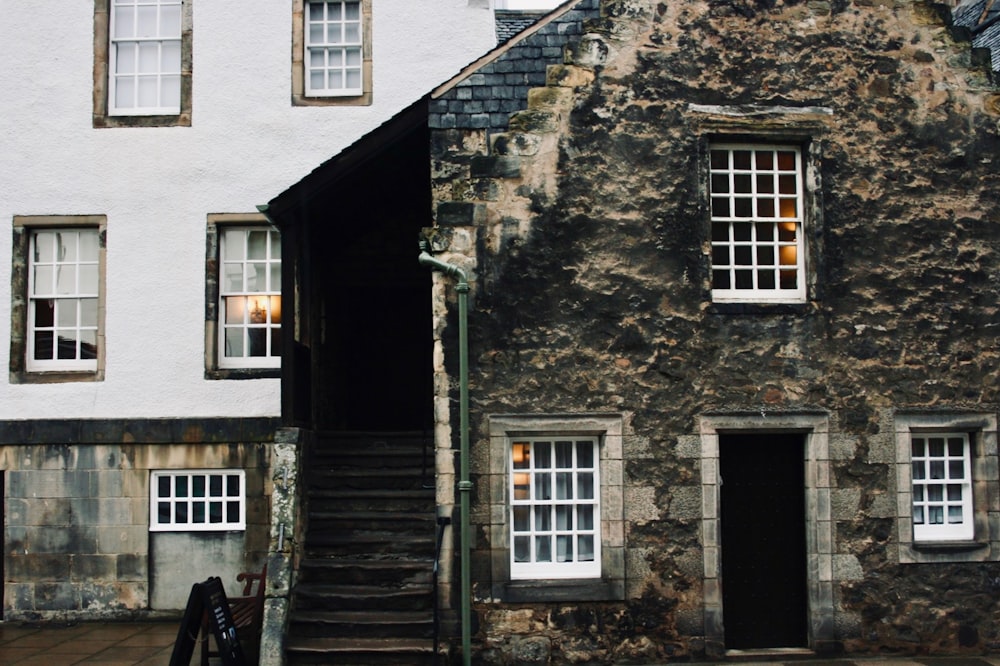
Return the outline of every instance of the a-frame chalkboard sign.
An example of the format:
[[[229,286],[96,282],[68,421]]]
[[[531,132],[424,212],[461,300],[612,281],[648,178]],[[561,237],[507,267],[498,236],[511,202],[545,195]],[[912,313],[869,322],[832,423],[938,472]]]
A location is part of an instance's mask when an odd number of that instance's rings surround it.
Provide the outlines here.
[[[248,666],[241,646],[238,640],[225,590],[219,577],[210,577],[204,582],[193,585],[170,660],[169,666],[189,666],[195,647],[203,616],[207,613],[209,627],[216,642],[223,666]]]

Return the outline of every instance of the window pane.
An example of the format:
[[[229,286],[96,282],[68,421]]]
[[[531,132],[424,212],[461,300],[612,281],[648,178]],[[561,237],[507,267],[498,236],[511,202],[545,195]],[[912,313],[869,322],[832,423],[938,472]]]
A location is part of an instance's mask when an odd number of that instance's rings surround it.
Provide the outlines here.
[[[536,548],[535,561],[540,562],[552,562],[551,543],[551,536],[537,536],[535,539]]]
[[[206,523],[206,517],[205,502],[192,502],[192,523]]]
[[[155,107],[159,105],[158,97],[159,87],[157,77],[153,76],[139,78],[137,82],[137,104],[141,107]]]
[[[160,36],[168,38],[173,37],[179,37],[181,34],[181,8],[179,4],[177,5],[169,5],[161,8],[161,15]]]
[[[784,151],[779,151],[777,155],[778,157],[778,169],[782,171],[790,171],[796,169],[796,155],[794,152]]]
[[[159,43],[140,43],[138,54],[138,72],[141,74],[157,74],[160,70],[160,56]]]
[[[192,477],[192,497],[206,497],[206,477],[203,475],[196,475]]]
[[[535,522],[534,529],[537,531],[549,531],[552,529],[551,516],[551,511],[549,506],[536,506],[534,514],[535,518]]]
[[[174,522],[179,524],[188,523],[188,508],[186,502],[176,502],[174,505]]]
[[[548,500],[552,499],[551,478],[549,474],[538,474],[534,477],[536,482],[534,490],[535,494],[533,499],[540,500]]]
[[[519,536],[514,538],[514,562],[530,562],[530,537],[524,536]]]
[[[114,30],[114,37],[117,39],[135,37],[135,9],[131,7],[115,7],[113,14]]]
[[[57,325],[60,327],[75,327],[77,323],[77,302],[74,300],[63,300],[58,302],[57,309]]]
[[[751,166],[751,155],[750,151],[744,150],[734,150],[732,154],[733,160],[733,168],[739,170],[749,170]]]
[[[737,174],[733,176],[734,188],[734,192],[739,193],[747,194],[752,192],[751,183],[751,176],[748,174]]]
[[[240,476],[231,474],[226,476],[226,496],[232,497],[236,497],[240,496]]]
[[[557,562],[566,562],[573,561],[573,536],[561,535],[557,537]]]
[[[948,522],[951,524],[959,524],[963,522],[963,511],[961,506],[949,506],[948,511]]]
[[[943,511],[943,507],[939,506],[930,506],[927,511],[929,520],[929,524],[944,524]]]
[[[54,286],[53,271],[51,266],[38,266],[34,268],[32,295],[48,295],[54,293]]]
[[[960,459],[958,460],[950,460],[948,463],[948,479],[964,479],[964,461]]]
[[[233,523],[239,522],[239,509],[240,503],[237,501],[230,501],[226,503],[227,510],[226,515],[226,522]]]
[[[513,529],[517,532],[525,532],[530,530],[530,512],[529,507],[523,506],[515,506],[513,509]]]
[[[581,530],[590,530],[594,529],[594,507],[591,505],[584,505],[577,507],[577,528]]]
[[[913,513],[913,520],[914,524],[924,524],[924,511],[922,507],[918,506],[914,506]]]
[[[737,198],[733,200],[734,206],[734,216],[740,218],[747,218],[752,217],[752,199],[746,198]]]
[[[573,499],[572,473],[567,473],[561,472],[556,474],[556,499]]]
[[[965,442],[964,438],[948,438],[948,455],[954,457],[963,457],[965,453]]]
[[[180,76],[161,76],[160,105],[165,108],[175,108],[180,106]]]
[[[711,150],[710,155],[711,169],[727,169],[729,165],[729,154],[727,150]]]
[[[920,457],[924,456],[924,440],[919,438],[914,438],[911,443],[911,455],[914,457]]]
[[[535,467],[540,469],[551,468],[551,442],[535,442],[532,449],[535,457]]]
[[[94,262],[98,261],[99,255],[98,234],[96,230],[90,230],[86,231],[81,231],[79,235],[79,255],[81,261]]]
[[[240,296],[230,296],[224,298],[225,312],[225,324],[243,324],[246,320],[247,298]]]
[[[171,524],[171,504],[168,502],[159,502],[157,505],[157,522],[163,524]]]
[[[356,89],[361,88],[361,75],[360,71],[351,70],[351,71],[346,72],[346,80],[345,87],[347,88]]]
[[[945,479],[944,468],[944,461],[936,461],[932,460],[929,465],[930,479]]]
[[[755,152],[755,165],[758,170],[773,170],[773,153],[770,151],[761,150]]]
[[[158,30],[158,17],[159,11],[157,7],[153,6],[140,6],[137,10],[137,35],[141,38],[154,38],[160,36]]]
[[[78,359],[78,354],[76,332],[75,330],[60,330],[56,333],[58,341],[56,352],[58,359],[69,360]]]
[[[594,561],[594,550],[593,535],[583,535],[578,538],[578,561]]]
[[[594,477],[593,473],[586,472],[582,472],[577,475],[578,489],[578,499],[594,499]]]
[[[223,522],[222,502],[216,501],[214,502],[209,502],[209,523],[219,523]]]
[[[564,469],[573,467],[573,443],[566,441],[558,441],[556,444],[556,467]]]
[[[244,357],[244,343],[243,328],[236,329],[227,329],[225,332],[225,356],[230,357]]]
[[[572,530],[574,525],[573,520],[573,505],[558,505],[556,508],[556,530]]]
[[[209,476],[209,497],[222,497],[222,476],[217,474],[213,474]]]
[[[730,217],[729,201],[728,198],[716,198],[712,198],[712,217]]]
[[[96,331],[92,330],[84,330],[79,332],[80,348],[80,359],[95,359],[97,356],[97,344]]]
[[[175,497],[187,497],[188,478],[185,476],[176,476],[175,479]]]
[[[115,106],[118,108],[131,108],[135,106],[135,96],[136,94],[135,81],[132,77],[116,77],[115,98]]]

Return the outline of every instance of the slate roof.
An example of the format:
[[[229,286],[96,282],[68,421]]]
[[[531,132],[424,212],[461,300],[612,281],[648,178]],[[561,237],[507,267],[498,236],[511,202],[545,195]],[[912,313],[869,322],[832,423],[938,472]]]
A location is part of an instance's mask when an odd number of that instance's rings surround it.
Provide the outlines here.
[[[546,86],[546,66],[564,63],[563,50],[567,43],[583,35],[585,21],[600,18],[600,0],[577,0],[566,2],[555,10],[543,13],[541,18],[464,70],[461,74],[432,93],[429,122],[432,129],[462,128],[487,129],[491,132],[505,132],[511,114],[527,108],[528,89]]]
[[[503,44],[525,29],[531,26],[547,13],[542,11],[495,10],[495,11],[495,20],[497,39],[498,44]]]
[[[954,25],[966,28],[971,32],[972,47],[990,49],[992,68],[995,72],[1000,72],[1000,0],[970,0],[962,3],[953,10],[953,17]]]

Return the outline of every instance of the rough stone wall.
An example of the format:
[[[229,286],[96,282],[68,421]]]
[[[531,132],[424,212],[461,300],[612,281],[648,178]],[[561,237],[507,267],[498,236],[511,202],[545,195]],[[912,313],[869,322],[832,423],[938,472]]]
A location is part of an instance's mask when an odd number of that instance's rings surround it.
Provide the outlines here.
[[[477,529],[473,565],[482,653],[492,663],[560,663],[701,656],[706,654],[700,493],[699,418],[706,414],[820,413],[829,416],[833,600],[832,648],[852,652],[956,653],[1000,648],[997,552],[980,564],[900,564],[893,415],[906,410],[997,412],[1000,351],[997,335],[1000,253],[1000,96],[983,70],[971,66],[969,44],[954,43],[930,6],[908,1],[605,0],[600,19],[585,21],[582,36],[567,45],[565,65],[550,66],[546,88],[530,92],[527,110],[512,116],[507,132],[440,130],[432,138],[436,223],[432,245],[474,271],[470,339],[474,479],[486,474],[487,416],[500,413],[622,412],[626,417],[625,462],[627,597],[623,602],[503,604],[489,598],[489,533]],[[719,135],[805,144],[810,160],[806,242],[811,285],[807,304],[790,307],[724,307],[711,302],[705,155],[708,140]],[[450,375],[457,373],[453,336],[444,335]],[[473,522],[486,525],[485,508],[474,500]]]
[[[82,620],[136,618],[153,611],[180,612],[186,602],[192,584],[214,575],[222,577],[231,594],[238,593],[236,573],[262,566],[267,556],[271,488],[269,439],[273,437],[274,419],[192,419],[188,420],[81,420],[0,422],[0,469],[4,470],[4,581],[3,614],[4,620]],[[246,469],[247,527],[243,533],[150,533],[149,480],[153,469]]]

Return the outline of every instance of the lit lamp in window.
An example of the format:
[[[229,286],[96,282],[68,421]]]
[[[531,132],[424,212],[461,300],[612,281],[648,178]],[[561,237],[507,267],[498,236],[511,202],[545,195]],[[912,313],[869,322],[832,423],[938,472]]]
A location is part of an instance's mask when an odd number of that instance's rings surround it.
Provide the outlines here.
[[[267,317],[267,311],[260,306],[260,299],[254,299],[252,308],[250,311],[250,323],[257,324],[266,323]]]

